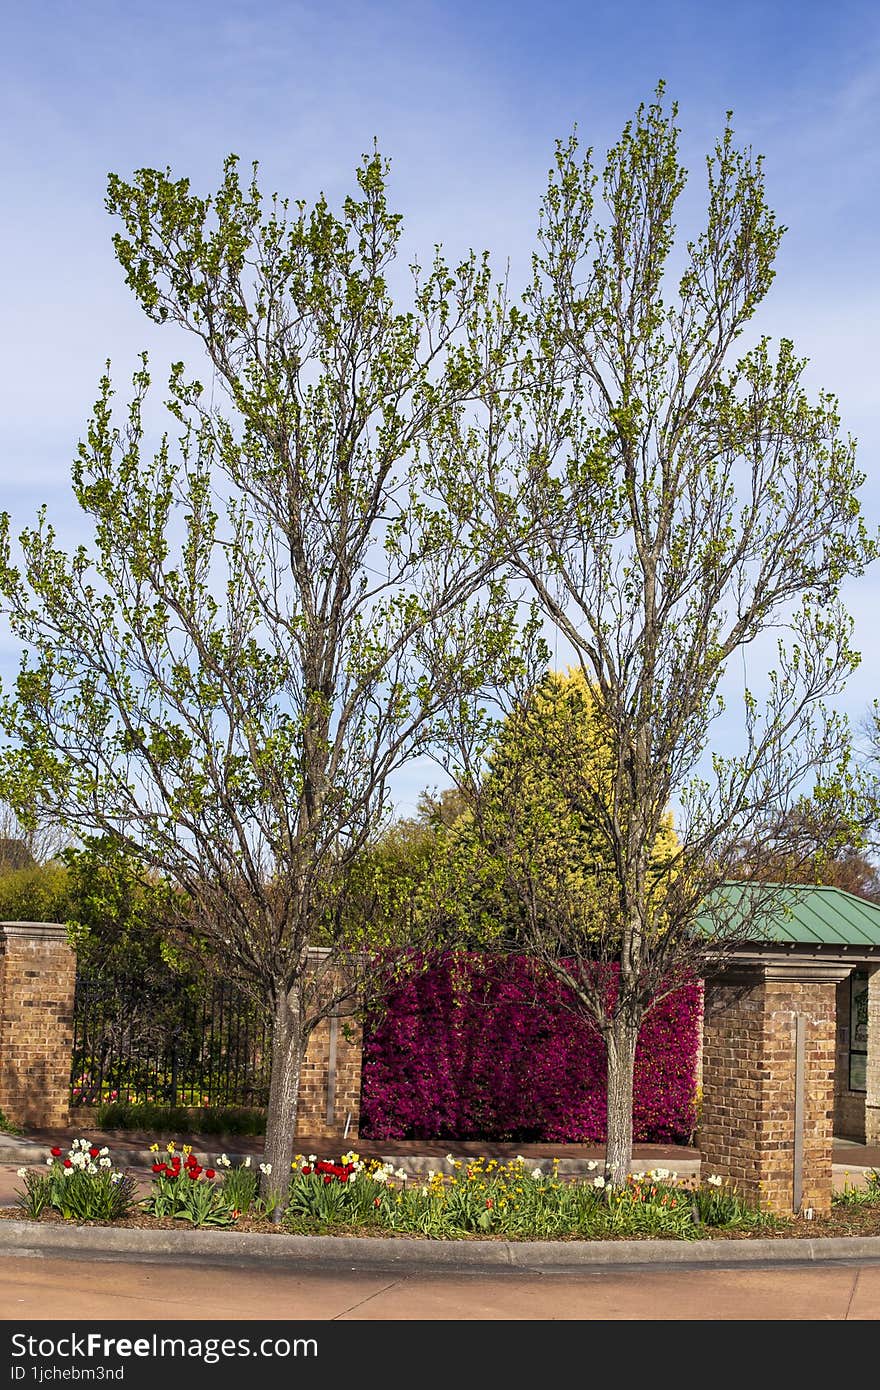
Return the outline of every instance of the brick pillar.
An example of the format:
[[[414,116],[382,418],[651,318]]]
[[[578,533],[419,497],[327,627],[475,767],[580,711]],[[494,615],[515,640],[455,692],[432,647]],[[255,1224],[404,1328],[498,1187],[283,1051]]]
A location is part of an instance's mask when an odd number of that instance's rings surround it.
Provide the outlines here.
[[[821,961],[789,958],[748,963],[734,962],[707,987],[704,1023],[702,1119],[700,1129],[702,1175],[717,1173],[734,1181],[745,1198],[762,1209],[780,1214],[811,1208],[818,1214],[830,1211],[832,1187],[832,1143],[837,983],[848,973],[850,967]]]
[[[38,1128],[64,1127],[68,1122],[76,958],[63,925],[54,923],[0,922],[0,1109],[13,1123]]]
[[[869,971],[868,1005],[868,1041],[865,1107],[865,1142],[869,1145],[880,1145],[880,967],[875,967]]]
[[[331,1017],[322,1021],[312,1033],[301,1072],[296,1134],[307,1137],[337,1139],[347,1147],[358,1137],[362,1056],[362,1035],[360,1023],[352,1018]]]

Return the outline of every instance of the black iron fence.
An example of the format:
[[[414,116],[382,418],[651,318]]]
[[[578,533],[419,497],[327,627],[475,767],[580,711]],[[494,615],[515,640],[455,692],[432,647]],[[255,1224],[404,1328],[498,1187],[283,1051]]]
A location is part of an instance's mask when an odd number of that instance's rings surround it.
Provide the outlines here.
[[[108,1102],[131,1103],[150,1102],[163,1105],[264,1107],[268,1099],[271,1041],[270,1025],[264,1011],[227,981],[184,978],[173,973],[155,973],[148,979],[127,977],[114,972],[79,973],[76,984],[71,1089],[71,1104],[92,1106]]]

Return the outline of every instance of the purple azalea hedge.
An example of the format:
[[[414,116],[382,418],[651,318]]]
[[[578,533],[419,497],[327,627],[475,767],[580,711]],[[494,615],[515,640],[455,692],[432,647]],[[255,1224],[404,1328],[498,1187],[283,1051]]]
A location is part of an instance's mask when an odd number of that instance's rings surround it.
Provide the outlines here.
[[[366,1139],[437,1138],[528,1141],[603,1142],[606,1136],[605,1048],[600,1036],[565,1008],[565,988],[556,981],[536,980],[532,963],[520,956],[489,958],[473,955],[433,966],[392,989],[365,1028],[360,1132]],[[683,985],[654,1008],[644,1023],[636,1057],[634,1096],[634,1140],[641,1142],[684,1142],[695,1125],[695,1083],[701,1001],[699,984]]]

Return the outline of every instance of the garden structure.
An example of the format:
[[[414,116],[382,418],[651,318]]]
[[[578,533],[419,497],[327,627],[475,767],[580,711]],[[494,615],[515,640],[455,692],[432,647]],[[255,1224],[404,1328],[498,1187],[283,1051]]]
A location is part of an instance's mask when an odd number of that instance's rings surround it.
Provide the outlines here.
[[[880,1143],[880,906],[829,887],[800,887],[779,892],[779,910],[758,941],[743,942],[709,978],[705,993],[700,1078],[702,1093],[699,1139],[704,1168],[734,1180],[746,1198],[769,1211],[823,1213],[831,1207],[833,1133]],[[69,1122],[75,959],[61,924],[0,922],[0,1108],[11,1121],[33,1127],[59,1127]],[[362,1041],[349,1022],[330,1018],[313,1035],[302,1076],[299,1133],[351,1142],[358,1136]],[[747,894],[748,886],[731,884],[724,892]]]

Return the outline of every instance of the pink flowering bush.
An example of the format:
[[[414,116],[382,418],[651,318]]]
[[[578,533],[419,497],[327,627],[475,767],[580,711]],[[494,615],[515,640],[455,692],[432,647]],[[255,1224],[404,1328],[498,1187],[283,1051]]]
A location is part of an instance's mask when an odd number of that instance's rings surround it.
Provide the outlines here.
[[[361,1133],[373,1139],[446,1137],[458,1139],[576,1142],[603,1142],[606,1136],[605,1049],[601,1036],[566,1007],[566,991],[560,983],[536,978],[532,964],[523,956],[496,958],[468,955],[432,967],[395,987],[371,1016],[365,1029]],[[696,1066],[699,1043],[700,987],[692,982],[681,987],[654,1008],[644,1023],[635,1066],[634,1125],[636,1142],[683,1142],[694,1128]]]

